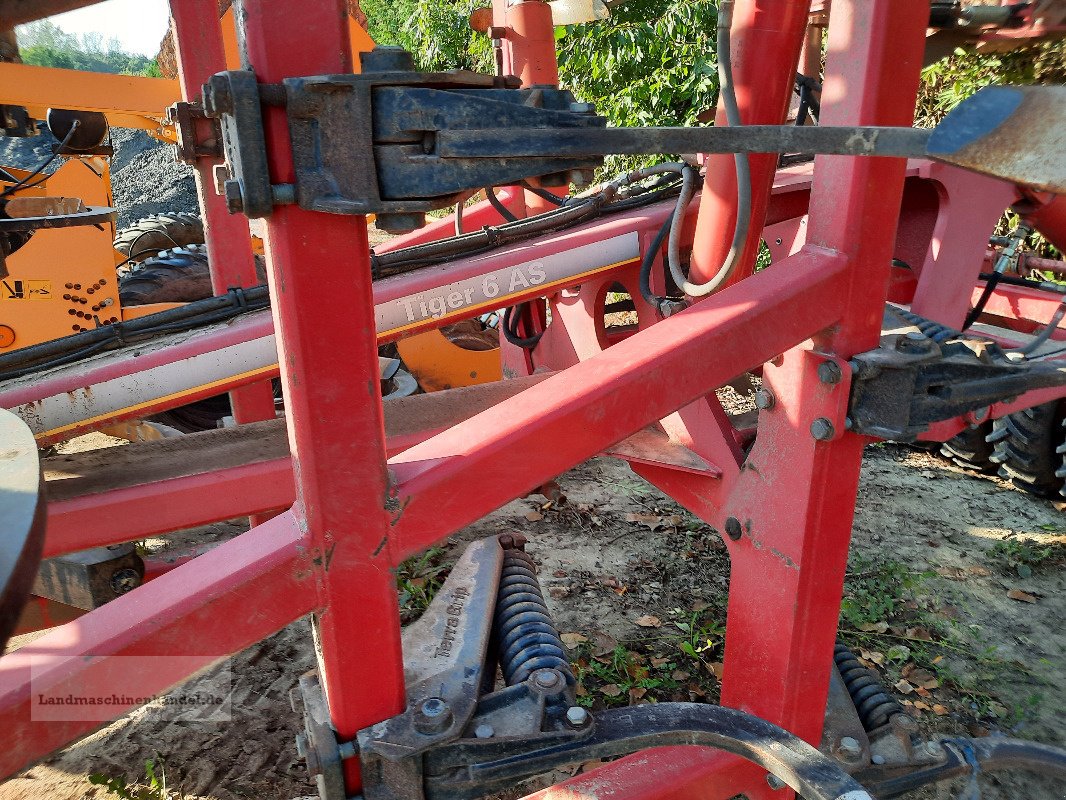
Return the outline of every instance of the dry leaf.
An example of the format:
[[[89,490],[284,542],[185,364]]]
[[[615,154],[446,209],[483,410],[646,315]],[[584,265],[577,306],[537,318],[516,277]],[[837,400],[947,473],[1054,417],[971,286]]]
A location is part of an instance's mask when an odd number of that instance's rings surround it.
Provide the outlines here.
[[[711,606],[709,603],[703,600],[697,600],[692,604],[691,609],[694,612],[699,612],[704,610]]]
[[[926,711],[930,710],[931,708],[929,705],[921,701],[916,701],[913,705],[914,708],[919,710]]]
[[[954,580],[960,580],[966,577],[966,571],[960,567],[938,567],[934,571],[942,577]]]
[[[915,688],[915,692],[920,696],[926,698],[931,697],[931,692],[923,687],[919,686]]]
[[[611,654],[618,646],[618,641],[609,635],[601,631],[593,631],[591,635],[595,647],[594,652],[594,656],[602,656]]]
[[[1014,600],[1031,604],[1034,604],[1038,602],[1037,597],[1020,589],[1012,589],[1007,592],[1007,597]]]
[[[637,626],[651,628],[656,628],[661,627],[662,622],[658,617],[651,615],[644,615],[633,621]]]
[[[587,696],[588,692],[582,683],[578,683],[575,689],[575,695],[578,697],[582,697]]]
[[[897,691],[905,695],[914,692],[914,687],[905,679],[901,679],[894,685]]]
[[[917,639],[925,641],[932,641],[932,634],[926,629],[921,627],[907,628],[905,635],[909,638]]]
[[[721,680],[724,669],[724,665],[720,662],[713,662],[707,666],[710,672],[719,680]]]
[[[647,693],[647,689],[640,687],[634,687],[629,690],[629,700],[630,704],[638,703]]]
[[[570,590],[568,587],[554,586],[549,588],[549,594],[551,598],[559,600],[570,595]]]
[[[560,634],[560,637],[563,642],[569,649],[573,649],[577,647],[581,644],[587,642],[589,638],[582,634],[574,632],[568,632]]]
[[[666,657],[653,657],[650,661],[653,667],[659,667],[669,662],[670,659]]]
[[[569,574],[565,571],[560,569],[554,571],[553,574],[554,577],[559,578],[567,577]]]
[[[616,697],[620,695],[622,691],[618,684],[612,683],[601,687],[599,691],[603,694],[609,697]]]
[[[603,765],[604,762],[601,760],[590,760],[592,761],[587,761],[581,764],[579,768],[580,772],[585,773],[595,769]]]
[[[972,575],[984,577],[989,576],[993,573],[988,568],[978,565],[973,565],[968,567],[967,568],[967,572]]]
[[[675,670],[671,675],[671,679],[680,682],[687,680],[691,674],[683,670]]]
[[[883,622],[871,623],[863,623],[858,626],[860,630],[867,632],[886,633],[889,627],[887,623],[882,621]]]
[[[694,681],[688,684],[687,689],[691,696],[698,697],[706,697],[706,691],[697,683]]]
[[[938,716],[942,716],[949,713],[949,709],[945,706],[941,704],[934,704],[932,707],[933,712]]]
[[[543,515],[537,511],[531,511],[525,514],[525,518],[527,521],[534,522],[539,521],[543,519]]]
[[[860,649],[860,656],[864,659],[877,665],[883,665],[885,662],[885,658],[884,654],[878,651],[873,651],[864,649]]]

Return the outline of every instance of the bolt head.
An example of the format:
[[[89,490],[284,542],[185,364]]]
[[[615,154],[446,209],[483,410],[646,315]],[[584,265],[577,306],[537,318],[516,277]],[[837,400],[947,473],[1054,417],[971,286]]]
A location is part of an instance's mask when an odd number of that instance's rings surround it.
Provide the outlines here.
[[[426,224],[426,214],[419,212],[411,213],[382,213],[377,215],[375,225],[381,230],[391,234],[401,234],[420,229]]]
[[[575,728],[579,728],[585,726],[590,720],[590,716],[587,710],[580,706],[572,706],[567,709],[566,716],[566,721],[568,725]]]
[[[833,438],[835,431],[834,427],[828,419],[824,418],[817,418],[811,423],[810,432],[813,438],[818,441],[827,441]]]
[[[739,520],[735,517],[730,516],[725,520],[725,530],[728,536],[731,540],[736,541],[740,539],[742,535],[742,526]]]
[[[818,373],[819,379],[823,384],[832,385],[839,384],[843,376],[840,366],[834,361],[824,361],[818,367]]]
[[[769,787],[774,790],[778,790],[786,787],[787,785],[785,782],[776,776],[768,773],[766,776],[766,781]]]
[[[578,114],[592,114],[595,112],[595,108],[592,103],[582,102],[571,102],[569,108],[570,112]]]
[[[838,753],[845,759],[852,760],[859,758],[862,753],[862,747],[858,740],[853,737],[845,736],[840,739],[837,749]]]
[[[481,724],[476,727],[475,732],[475,737],[481,739],[493,738],[494,734],[494,728],[488,724]]]
[[[137,587],[140,583],[140,577],[136,571],[132,569],[126,568],[119,570],[112,574],[110,581],[111,589],[118,595],[126,593]]]
[[[236,179],[229,179],[224,181],[223,188],[223,193],[227,204],[227,208],[230,213],[238,213],[242,212],[244,207],[243,198],[243,192],[241,186],[240,181]]]
[[[548,669],[549,670],[539,670],[534,675],[534,683],[539,687],[545,689],[552,689],[558,686],[562,678],[557,671]]]
[[[871,757],[871,762],[875,765],[882,765],[886,763],[886,758],[882,755],[877,754]]]
[[[420,732],[426,734],[440,733],[448,728],[452,721],[452,713],[446,702],[440,698],[428,698],[420,703],[414,721],[415,728]]]
[[[754,401],[757,408],[761,410],[770,410],[775,406],[776,398],[769,389],[761,388],[754,393]]]

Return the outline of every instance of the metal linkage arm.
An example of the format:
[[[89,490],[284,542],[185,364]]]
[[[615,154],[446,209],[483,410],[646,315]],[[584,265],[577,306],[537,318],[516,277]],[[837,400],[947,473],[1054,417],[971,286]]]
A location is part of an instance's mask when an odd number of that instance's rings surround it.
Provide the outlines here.
[[[606,154],[707,153],[792,153],[934,159],[1048,191],[1066,190],[1066,168],[1055,137],[1046,133],[1064,114],[1065,87],[989,87],[961,104],[934,131],[906,127],[761,125],[681,128],[606,128],[606,120],[566,91],[548,87],[518,89],[514,80],[461,71],[430,73],[416,72],[411,55],[400,48],[378,48],[362,55],[362,73],[288,78],[281,84],[259,84],[251,70],[216,73],[204,88],[203,113],[219,119],[227,164],[217,177],[230,211],[260,218],[269,215],[274,205],[295,203],[306,209],[339,214],[379,214],[378,226],[390,231],[408,230],[422,225],[424,212],[456,203],[472,190],[539,177],[547,185],[567,185],[600,164]],[[264,156],[263,103],[286,108],[295,170],[294,183],[273,183]],[[182,103],[170,112],[178,123],[186,159],[198,146],[190,133],[194,107]]]
[[[940,328],[940,334],[928,335],[890,307],[886,310],[883,336],[879,348],[855,356],[851,362],[853,377],[848,417],[852,432],[901,441],[912,441],[931,424],[982,409],[1032,390],[1066,385],[1066,368],[1059,363],[1011,359],[996,343],[978,338],[967,338],[947,329]]]

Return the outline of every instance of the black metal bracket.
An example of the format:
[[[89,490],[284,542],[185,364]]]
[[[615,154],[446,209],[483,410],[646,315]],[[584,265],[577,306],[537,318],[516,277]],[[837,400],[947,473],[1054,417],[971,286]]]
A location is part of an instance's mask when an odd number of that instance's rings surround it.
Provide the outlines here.
[[[1066,385],[1066,369],[1054,363],[1013,360],[994,342],[977,338],[953,337],[936,341],[890,307],[886,309],[880,345],[877,349],[857,355],[851,361],[853,376],[848,417],[850,431],[897,441],[912,441],[932,423],[979,411],[1034,389]]]
[[[434,154],[436,134],[443,130],[479,129],[489,120],[495,125],[513,130],[540,128],[567,130],[579,137],[582,130],[605,126],[605,118],[595,116],[567,91],[552,88],[518,89],[516,78],[497,78],[465,71],[426,73],[416,71],[410,54],[400,48],[382,47],[361,55],[362,73],[291,78],[280,85],[259,85],[251,71],[229,71],[212,76],[203,93],[205,114],[219,119],[228,172],[221,182],[230,210],[254,217],[268,216],[274,204],[294,203],[311,210],[345,214],[377,214],[386,228],[407,229],[421,225],[424,212],[454,204],[472,189],[560,173],[565,184],[570,172],[595,169],[603,160],[598,157],[522,157],[441,159]],[[265,155],[262,103],[286,106],[295,173],[293,184],[272,183]]]

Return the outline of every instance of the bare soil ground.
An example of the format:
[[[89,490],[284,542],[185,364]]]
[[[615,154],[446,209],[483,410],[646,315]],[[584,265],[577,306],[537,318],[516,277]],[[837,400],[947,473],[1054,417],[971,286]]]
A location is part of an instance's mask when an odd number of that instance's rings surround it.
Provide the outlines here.
[[[977,476],[925,453],[885,444],[867,449],[841,634],[885,679],[929,731],[975,735],[999,731],[1059,745],[1066,744],[1061,721],[1066,708],[1063,556],[1066,520],[1052,504],[1020,493],[999,479]],[[594,708],[653,699],[715,700],[729,562],[718,536],[614,460],[595,459],[559,478],[569,503],[548,508],[539,497],[515,501],[466,530],[400,573],[408,615],[431,593],[462,544],[479,537],[518,530],[526,535],[556,620],[572,650],[585,704]],[[0,786],[0,799],[70,799],[115,797],[86,778],[91,774],[144,782],[146,760],[165,765],[168,788],[184,798],[289,798],[314,794],[293,744],[301,722],[289,707],[288,692],[315,660],[306,619],[229,660],[233,676],[233,721],[221,725],[163,718],[158,706],[139,709]],[[1000,783],[993,776],[983,782],[985,798],[1025,797],[1045,800],[1066,797],[1066,789],[1018,777]],[[240,524],[223,524],[183,535],[185,540],[236,535]]]

